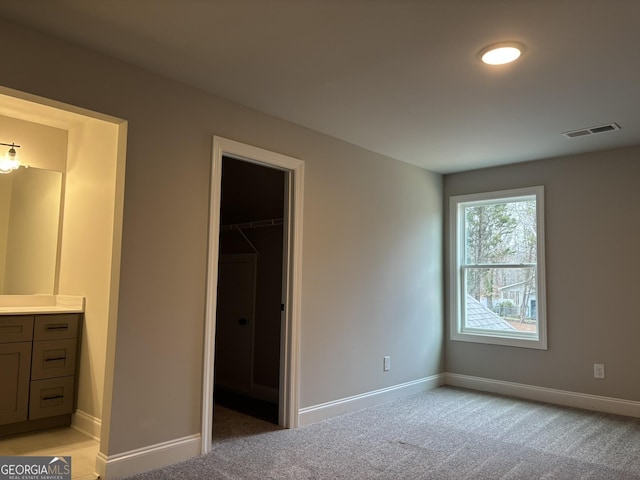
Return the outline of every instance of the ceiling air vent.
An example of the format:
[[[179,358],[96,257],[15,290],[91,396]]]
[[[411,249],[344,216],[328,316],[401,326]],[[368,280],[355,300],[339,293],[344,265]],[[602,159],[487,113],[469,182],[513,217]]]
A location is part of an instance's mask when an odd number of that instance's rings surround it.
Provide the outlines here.
[[[618,130],[622,129],[618,124],[614,123],[602,125],[561,133],[568,138],[572,138],[591,135],[601,133]]]

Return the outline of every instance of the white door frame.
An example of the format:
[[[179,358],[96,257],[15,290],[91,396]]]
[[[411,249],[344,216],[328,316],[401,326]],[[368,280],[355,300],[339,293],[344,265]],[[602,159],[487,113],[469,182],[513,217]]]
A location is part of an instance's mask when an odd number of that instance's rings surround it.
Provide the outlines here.
[[[290,174],[289,231],[285,231],[289,238],[290,260],[288,264],[288,275],[283,337],[285,341],[281,363],[281,376],[284,380],[280,386],[280,408],[283,413],[281,426],[288,428],[298,427],[299,383],[299,341],[301,318],[301,277],[304,161],[221,137],[213,136],[213,142],[209,228],[209,241],[205,319],[203,370],[202,422],[201,433],[203,454],[210,452],[212,440],[214,376],[216,311],[219,247],[222,165],[222,155],[245,161],[286,171]]]

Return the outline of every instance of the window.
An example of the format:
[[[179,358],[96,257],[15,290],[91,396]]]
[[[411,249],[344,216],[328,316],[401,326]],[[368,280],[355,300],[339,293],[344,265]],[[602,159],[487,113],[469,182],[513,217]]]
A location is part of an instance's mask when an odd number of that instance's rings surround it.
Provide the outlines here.
[[[450,331],[452,340],[486,343],[542,349],[546,349],[546,319],[545,312],[543,186],[503,191],[450,197],[451,258],[451,320]]]

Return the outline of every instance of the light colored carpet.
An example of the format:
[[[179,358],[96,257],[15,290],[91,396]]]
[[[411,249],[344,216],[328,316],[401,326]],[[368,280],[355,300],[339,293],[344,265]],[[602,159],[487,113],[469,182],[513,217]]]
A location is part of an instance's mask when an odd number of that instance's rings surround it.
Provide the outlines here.
[[[241,437],[251,436],[281,430],[279,426],[257,418],[217,405],[214,409],[213,443],[215,444],[237,439]]]
[[[554,479],[640,479],[640,420],[531,402],[449,387],[436,389],[293,430],[272,430],[250,435],[248,426],[226,427],[229,431],[215,439],[212,453],[185,462],[131,477],[136,480],[191,479],[277,479],[290,480],[313,479]]]

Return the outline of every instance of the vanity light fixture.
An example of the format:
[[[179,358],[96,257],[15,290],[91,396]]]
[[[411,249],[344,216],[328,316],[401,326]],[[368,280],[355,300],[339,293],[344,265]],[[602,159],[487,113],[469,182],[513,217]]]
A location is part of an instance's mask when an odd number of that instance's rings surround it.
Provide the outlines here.
[[[500,65],[512,62],[518,59],[524,51],[524,45],[518,42],[512,41],[502,42],[489,45],[481,50],[479,53],[479,57],[483,63],[491,65]]]
[[[8,151],[5,155],[0,157],[0,174],[7,174],[19,168],[21,165],[20,161],[17,156],[16,148],[20,148],[20,145],[16,145],[13,143],[10,144],[6,143],[0,143],[0,145],[6,146],[10,147]]]

